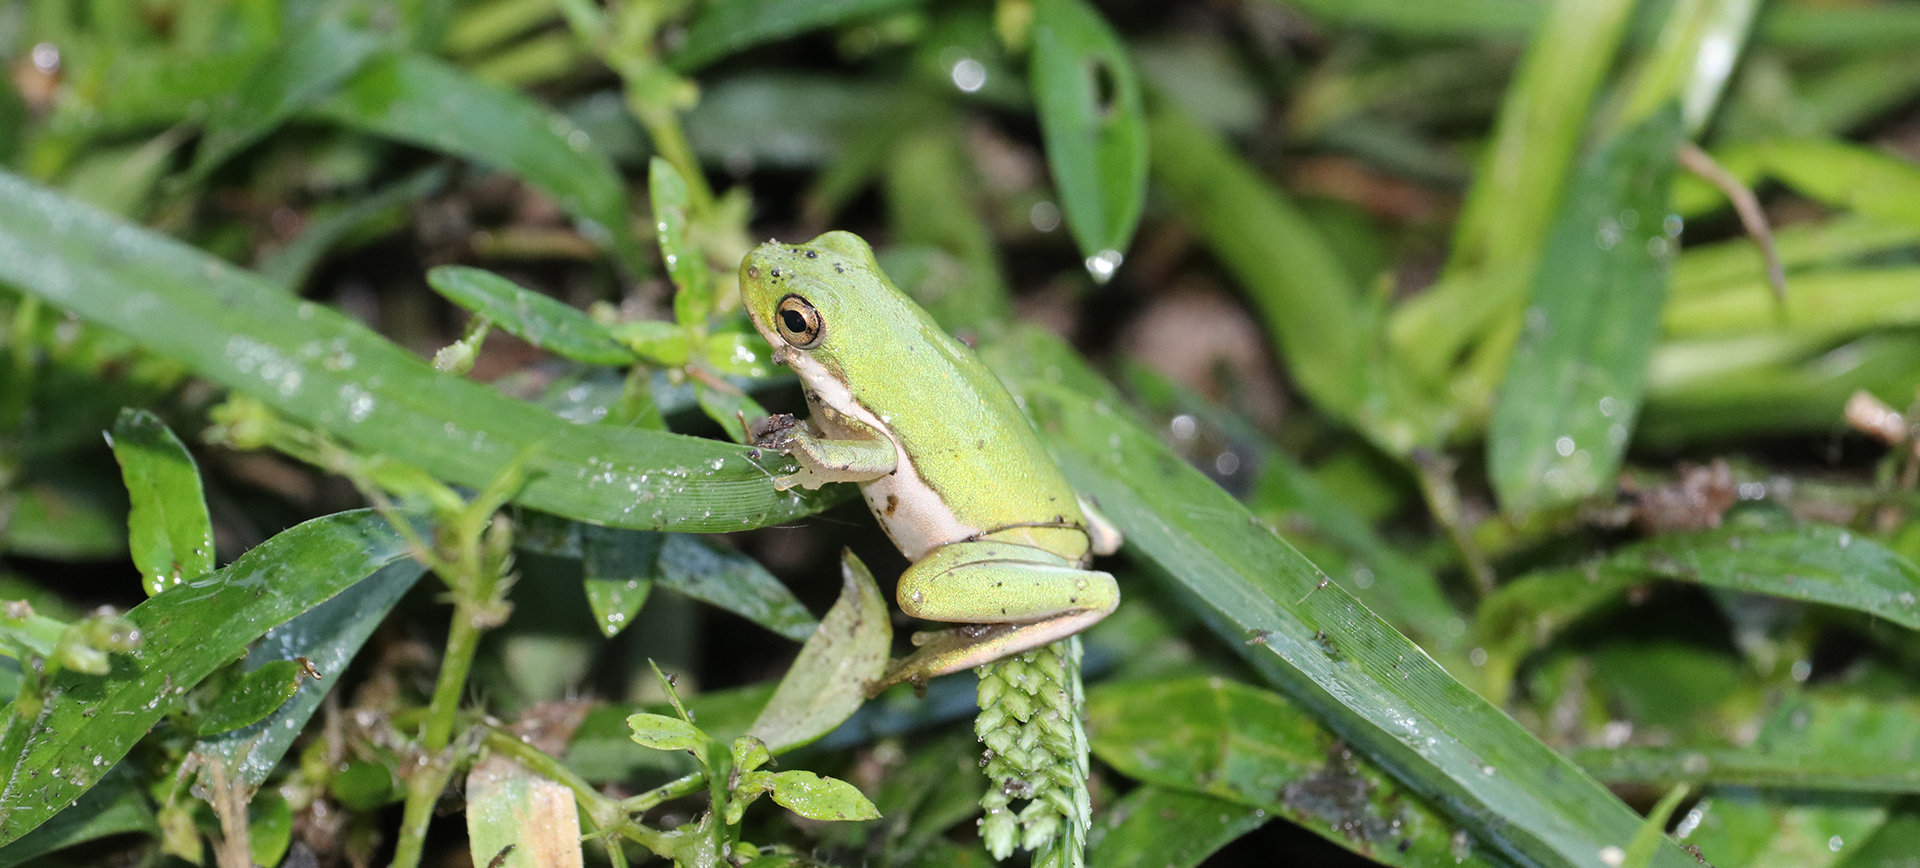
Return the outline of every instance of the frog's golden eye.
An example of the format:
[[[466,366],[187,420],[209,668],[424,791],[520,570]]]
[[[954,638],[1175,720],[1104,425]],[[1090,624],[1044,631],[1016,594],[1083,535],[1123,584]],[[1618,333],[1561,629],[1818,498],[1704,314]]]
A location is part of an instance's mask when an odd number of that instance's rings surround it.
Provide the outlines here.
[[[789,294],[780,300],[775,311],[778,322],[778,331],[785,340],[795,348],[804,350],[811,349],[819,344],[824,334],[824,324],[818,310],[801,296]]]

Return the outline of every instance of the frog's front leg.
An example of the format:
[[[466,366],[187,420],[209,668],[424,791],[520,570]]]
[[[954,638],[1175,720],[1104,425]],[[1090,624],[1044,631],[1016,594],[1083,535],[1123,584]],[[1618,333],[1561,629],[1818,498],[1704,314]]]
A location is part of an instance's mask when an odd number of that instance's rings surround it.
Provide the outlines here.
[[[928,679],[1017,654],[1078,633],[1110,614],[1118,604],[1119,592],[1113,577],[1032,546],[985,540],[949,544],[936,549],[907,569],[900,579],[897,596],[901,609],[910,616],[931,620],[962,623],[958,628],[915,634],[916,653],[890,667],[886,674],[868,687],[870,695],[904,680],[922,684]]]
[[[817,407],[814,424],[828,433],[818,433],[788,415],[774,416],[752,426],[754,446],[785,452],[801,464],[799,472],[775,479],[776,489],[786,490],[798,485],[815,490],[830,482],[865,482],[891,474],[898,464],[897,450],[893,441],[882,432],[852,417],[826,407]]]

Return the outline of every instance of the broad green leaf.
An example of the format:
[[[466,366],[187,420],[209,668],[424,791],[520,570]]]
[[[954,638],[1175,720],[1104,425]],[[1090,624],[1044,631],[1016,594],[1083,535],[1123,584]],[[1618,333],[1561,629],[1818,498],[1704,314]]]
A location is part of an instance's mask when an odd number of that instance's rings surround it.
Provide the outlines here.
[[[1266,824],[1272,818],[1265,809],[1207,795],[1149,784],[1134,790],[1105,810],[1091,834],[1088,863],[1106,868],[1194,868],[1224,845]]]
[[[1124,46],[1100,13],[1084,0],[1034,0],[1033,11],[1031,81],[1048,161],[1066,220],[1095,280],[1104,283],[1117,269],[1137,227],[1145,197],[1148,157],[1148,142],[1139,85]]]
[[[673,302],[676,322],[685,327],[704,327],[712,311],[712,295],[711,281],[704,254],[688,237],[689,190],[685,180],[666,159],[655,157],[649,162],[649,190],[658,243],[670,277],[677,290]]]
[[[135,777],[122,767],[117,766],[99,784],[33,831],[0,849],[0,868],[9,868],[56,850],[112,835],[131,833],[156,834],[159,830],[152,808]]]
[[[0,174],[0,280],[129,336],[154,352],[179,359],[205,378],[255,398],[304,424],[455,483],[485,488],[508,462],[540,445],[516,502],[551,513],[614,526],[722,531],[776,523],[815,511],[843,494],[775,492],[771,480],[782,468],[742,447],[656,432],[574,424],[469,380],[437,374],[421,360],[332,309],[291,298],[274,286],[198,251],[53,194],[10,175]]]
[[[1629,0],[1554,0],[1538,25],[1504,99],[1494,133],[1454,229],[1453,242],[1446,271],[1449,276],[1471,271],[1494,272],[1534,261],[1548,243],[1548,230],[1561,206],[1562,192],[1576,168],[1576,156],[1593,99],[1610,69],[1634,4]]]
[[[1018,396],[1070,481],[1126,532],[1130,552],[1165,571],[1189,594],[1193,607],[1222,640],[1344,740],[1419,794],[1441,805],[1484,844],[1522,865],[1599,867],[1602,847],[1627,845],[1641,823],[1633,811],[1494,707],[1460,683],[1336,584],[1318,587],[1323,575],[1285,542],[1254,522],[1243,506],[1126,419],[1106,386],[1058,342],[1028,333],[1020,340],[995,342],[984,355]],[[1676,847],[1664,846],[1653,862],[1662,868],[1684,868],[1696,863]]]
[[[685,40],[671,58],[672,67],[682,72],[692,71],[721,58],[753,46],[786,38],[800,33],[908,9],[921,5],[926,0],[720,0],[706,6],[705,11],[688,27]]]
[[[1839,864],[1844,868],[1883,868],[1900,865],[1898,860],[1910,858],[1911,854],[1920,853],[1920,801],[1909,799],[1896,804],[1883,824],[1856,849],[1850,849],[1847,857]]]
[[[128,520],[130,548],[148,596],[211,572],[215,563],[211,523],[196,462],[176,435],[151,411],[123,409],[109,438],[125,479],[131,502]]]
[[[620,530],[585,526],[581,528],[581,556],[584,587],[596,623],[603,635],[610,638],[629,626],[646,601],[659,570],[659,558],[666,536],[657,532]]]
[[[543,294],[529,290],[497,274],[469,266],[438,266],[427,273],[427,281],[434,290],[465,309],[489,319],[493,325],[537,347],[582,363],[609,366],[630,365],[636,360],[633,352],[612,338],[606,327],[572,306]]]
[[[326,95],[370,59],[381,46],[380,38],[353,29],[329,16],[321,15],[292,32],[237,83],[238,87],[214,100],[191,172],[201,177],[245,147],[265,137],[309,103]]]
[[[1740,788],[1713,791],[1691,808],[1686,822],[1694,826],[1684,842],[1697,848],[1713,868],[1836,868],[1851,857],[1853,849],[1879,829],[1887,818],[1889,797],[1855,793],[1804,792],[1791,794],[1769,793]],[[1871,868],[1889,868],[1869,862]]]
[[[1343,847],[1391,866],[1507,866],[1508,860],[1486,851],[1455,852],[1455,833],[1465,834],[1458,823],[1365,758],[1355,756],[1308,711],[1272,692],[1216,678],[1191,677],[1095,687],[1089,694],[1088,713],[1094,751],[1103,761],[1151,786],[1205,795],[1286,818]],[[1220,826],[1217,812],[1206,815],[1212,827]],[[1158,709],[1156,713],[1140,714],[1142,708]]]
[[[316,212],[296,238],[257,262],[257,269],[265,279],[289,292],[297,294],[321,259],[343,240],[405,205],[429,195],[441,187],[448,174],[445,166],[434,166],[422,170],[334,210]]]
[[[145,634],[141,647],[117,659],[113,672],[103,677],[63,671],[52,679],[41,714],[29,721],[9,715],[0,746],[0,842],[14,841],[86,791],[170,710],[183,692],[218,667],[239,656],[251,642],[266,631],[314,607],[386,565],[409,556],[406,542],[372,510],[335,514],[301,524],[252,549],[224,569],[151,598],[126,614]]]
[[[227,732],[256,723],[276,711],[298,691],[303,675],[300,664],[292,660],[274,660],[245,673],[215,699],[198,720],[197,734],[205,737]]]
[[[631,739],[640,745],[656,750],[674,751],[695,749],[710,740],[705,734],[691,724],[678,718],[652,713],[637,713],[627,717],[627,725],[632,731]]]
[[[772,797],[775,802],[806,818],[825,821],[854,821],[875,819],[880,816],[873,804],[852,784],[837,779],[818,776],[814,772],[796,770],[780,772],[773,775]]]
[[[557,204],[576,219],[583,234],[612,253],[630,274],[646,273],[644,261],[629,224],[623,184],[610,161],[590,147],[585,133],[522,94],[483,83],[436,59],[415,53],[379,57],[365,64],[332,95],[309,108],[311,112],[338,123],[485,163],[516,175],[554,198]]]
[[[735,550],[713,546],[692,535],[672,534],[667,538],[660,555],[659,584],[739,615],[789,639],[804,640],[814,632],[816,621],[790,591],[755,560]]]
[[[1519,342],[1509,359],[1488,433],[1489,474],[1504,511],[1517,515],[1574,502],[1611,485],[1640,407],[1650,353],[1658,336],[1668,260],[1677,243],[1678,224],[1668,222],[1667,199],[1679,126],[1678,113],[1669,109],[1619,136],[1595,155],[1570,192],[1543,253]]]
[[[200,740],[194,747],[196,754],[225,761],[230,780],[255,788],[263,784],[327,695],[341,680],[353,658],[385,617],[425,571],[423,565],[411,558],[396,560],[314,608],[269,631],[247,656],[248,666],[305,656],[319,676],[303,680],[293,698],[265,719],[253,725]]]
[[[840,597],[808,640],[772,697],[748,732],[773,752],[780,753],[811,743],[841,724],[864,703],[867,683],[881,675],[887,663],[892,634],[888,604],[865,565],[847,549],[842,558],[843,585]]]

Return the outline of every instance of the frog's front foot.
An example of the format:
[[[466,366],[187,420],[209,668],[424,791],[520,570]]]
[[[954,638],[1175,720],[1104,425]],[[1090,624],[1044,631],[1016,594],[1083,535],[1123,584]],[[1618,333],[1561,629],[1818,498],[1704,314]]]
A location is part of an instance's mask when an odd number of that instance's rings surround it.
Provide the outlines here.
[[[755,420],[746,427],[749,443],[755,447],[783,452],[789,451],[801,429],[801,425],[794,415],[782,413]]]

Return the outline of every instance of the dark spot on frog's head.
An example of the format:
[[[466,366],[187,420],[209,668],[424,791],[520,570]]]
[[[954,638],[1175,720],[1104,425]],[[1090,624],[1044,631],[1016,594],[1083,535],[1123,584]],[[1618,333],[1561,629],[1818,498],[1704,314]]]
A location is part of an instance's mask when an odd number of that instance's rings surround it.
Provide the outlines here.
[[[818,255],[817,251],[810,249],[806,249],[803,254],[809,259],[817,259]]]
[[[782,274],[778,268],[773,268],[770,272],[771,277],[775,278],[779,278]]]
[[[980,449],[984,449],[984,439],[976,439],[976,448]]]
[[[836,263],[834,266],[836,273],[844,274],[846,272],[842,264]]]

